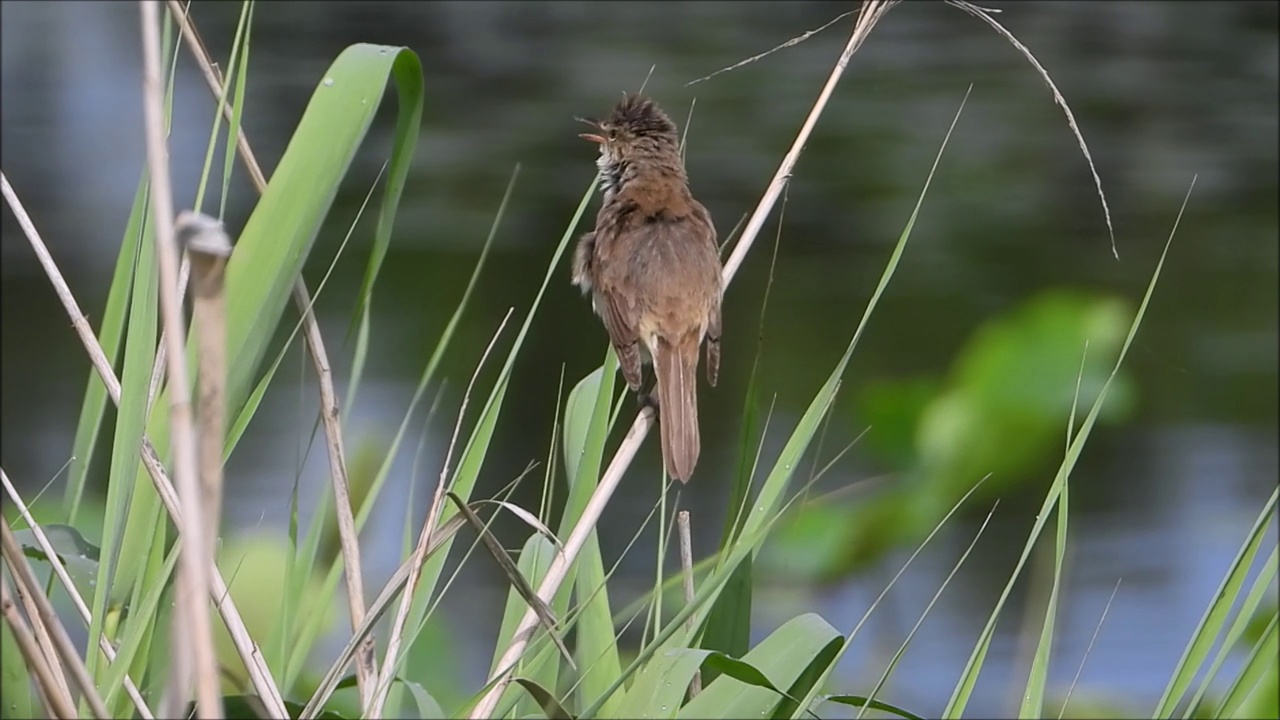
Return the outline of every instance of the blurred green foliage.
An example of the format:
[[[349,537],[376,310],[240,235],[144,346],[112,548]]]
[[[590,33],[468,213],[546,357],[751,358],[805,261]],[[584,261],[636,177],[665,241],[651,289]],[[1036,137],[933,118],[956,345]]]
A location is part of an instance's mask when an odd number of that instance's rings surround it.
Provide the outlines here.
[[[918,543],[977,481],[990,476],[974,496],[977,503],[1004,495],[1040,478],[1037,473],[1065,447],[1072,406],[1087,408],[1097,399],[1134,315],[1128,301],[1105,295],[1060,289],[1043,292],[978,327],[960,350],[944,378],[930,377],[878,380],[864,387],[855,400],[859,424],[869,426],[865,446],[891,474],[890,486],[874,497],[851,503],[814,503],[792,517],[777,536],[768,556],[779,567],[811,579],[832,580],[874,561],[888,550]],[[1099,419],[1114,422],[1129,416],[1136,398],[1132,382],[1122,374],[1114,382]]]

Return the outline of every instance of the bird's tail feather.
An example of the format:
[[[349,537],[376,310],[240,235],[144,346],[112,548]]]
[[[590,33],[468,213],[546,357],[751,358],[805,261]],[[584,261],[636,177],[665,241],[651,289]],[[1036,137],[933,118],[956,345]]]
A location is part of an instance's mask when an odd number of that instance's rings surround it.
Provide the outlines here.
[[[660,417],[660,428],[662,452],[667,473],[682,482],[687,482],[695,467],[700,451],[700,441],[697,406],[697,380],[698,346],[697,342],[673,344],[659,337],[654,354],[654,366]]]

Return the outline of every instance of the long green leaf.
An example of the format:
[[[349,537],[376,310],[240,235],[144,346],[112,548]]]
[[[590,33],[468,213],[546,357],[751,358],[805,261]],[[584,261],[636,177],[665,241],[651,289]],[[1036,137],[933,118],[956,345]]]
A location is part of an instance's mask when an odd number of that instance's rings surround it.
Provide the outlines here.
[[[137,261],[135,268],[121,382],[121,392],[111,456],[100,560],[91,610],[90,638],[99,638],[109,602],[127,597],[142,568],[141,560],[150,544],[150,534],[144,525],[157,501],[153,495],[148,503],[139,504],[131,479],[136,475],[140,462],[139,450],[145,425],[150,376],[157,345],[157,272],[154,249],[154,236],[149,223],[143,223]],[[100,653],[89,653],[87,667],[92,677],[99,678]]]
[[[742,662],[754,667],[772,683],[775,689],[769,689],[726,675],[721,675],[676,714],[681,718],[720,717],[724,718],[755,717],[766,715],[778,704],[779,694],[776,688],[789,688],[814,661],[824,655],[828,649],[843,642],[841,634],[818,615],[810,613],[795,617],[784,624],[742,658]]]
[[[610,426],[610,412],[615,387],[617,363],[613,349],[609,348],[603,365],[577,385],[570,395],[565,415],[565,466],[569,474],[569,496],[560,524],[560,537],[567,537],[580,518],[588,501],[598,486],[605,444]],[[587,538],[574,565],[574,586],[581,610],[578,620],[576,655],[580,673],[578,692],[583,704],[601,695],[622,672],[597,533],[593,531]],[[606,715],[616,710],[618,700],[610,698],[601,708]],[[585,433],[578,430],[585,425]],[[563,608],[556,611],[563,615]]]

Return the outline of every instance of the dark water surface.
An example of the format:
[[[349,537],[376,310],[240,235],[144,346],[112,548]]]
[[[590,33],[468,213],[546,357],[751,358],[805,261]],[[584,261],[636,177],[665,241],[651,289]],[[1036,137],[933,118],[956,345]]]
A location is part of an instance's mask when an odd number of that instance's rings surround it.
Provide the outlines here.
[[[1000,19],[1038,56],[1074,109],[1110,201],[1120,259],[1114,259],[1089,170],[1047,88],[1022,57],[983,23],[942,5],[911,2],[890,11],[852,62],[804,154],[788,192],[761,370],[764,394],[778,396],[766,457],[775,452],[846,345],[907,218],[960,99],[974,86],[901,265],[849,366],[846,393],[877,379],[945,371],[962,342],[984,321],[1049,288],[1078,288],[1139,300],[1194,174],[1199,180],[1127,367],[1137,386],[1137,410],[1126,424],[1098,430],[1073,480],[1074,542],[1052,682],[1067,687],[1118,578],[1122,584],[1082,673],[1077,696],[1149,709],[1277,474],[1277,6],[1272,3],[1006,3]],[[647,88],[683,124],[695,97],[687,157],[694,189],[725,235],[760,197],[845,42],[849,19],[804,43],[690,88],[684,84],[819,26],[853,6],[846,3],[362,3],[259,3],[255,17],[245,128],[265,169],[273,169],[312,90],[337,52],[357,41],[409,45],[421,55],[426,75],[425,125],[377,295],[368,377],[348,423],[352,457],[384,449],[472,267],[515,164],[521,175],[482,285],[442,371],[449,381],[415,475],[420,487],[435,479],[470,371],[509,306],[520,321],[594,168],[572,116],[598,114],[655,68]],[[3,3],[3,166],[93,323],[97,323],[143,159],[137,10],[132,3]],[[67,460],[88,364],[24,237],[7,211],[3,227],[3,467],[29,493],[44,485]],[[521,355],[480,493],[491,493],[546,453],[561,368],[569,386],[600,361],[605,337],[568,281],[567,266],[558,270]],[[940,711],[1017,556],[1049,475],[1026,484],[922,628],[885,697],[925,714]],[[702,392],[704,453],[699,475],[682,498],[700,519],[697,546],[715,543],[737,445],[742,394],[750,371],[777,212],[726,298],[725,360],[718,389]],[[313,391],[299,391],[296,353],[229,469],[229,520],[239,527],[280,526],[314,414]],[[962,524],[904,580],[848,655],[836,681],[849,693],[869,687],[972,535],[975,521]],[[797,612],[815,610],[847,632],[905,558],[894,553],[870,572],[822,590],[762,579],[756,619],[759,638]],[[177,203],[191,204],[214,105],[186,55],[179,65],[172,143]],[[477,562],[452,606],[466,683],[480,683],[502,599],[494,572]],[[394,112],[381,114],[306,268],[312,287],[319,281],[389,149]],[[999,630],[973,712],[1011,712],[1025,671],[1019,595]],[[340,380],[350,368],[350,349],[340,346],[374,226],[364,221],[318,305]],[[601,529],[606,561],[617,557],[656,500],[657,447],[646,447]],[[419,421],[366,536],[373,582],[392,571]],[[226,62],[239,5],[196,2],[194,13],[209,47]],[[643,541],[622,565],[623,587],[640,593],[651,583],[654,543]],[[846,485],[884,471],[856,446],[831,481]],[[226,213],[236,232],[252,208],[252,192],[238,168]],[[866,426],[842,401],[831,447],[841,446]],[[304,489],[328,482],[319,443],[301,471]]]

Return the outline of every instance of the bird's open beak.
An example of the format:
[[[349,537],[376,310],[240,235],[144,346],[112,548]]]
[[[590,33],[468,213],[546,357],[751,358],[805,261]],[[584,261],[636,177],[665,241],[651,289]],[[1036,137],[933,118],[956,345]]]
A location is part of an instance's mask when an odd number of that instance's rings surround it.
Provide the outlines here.
[[[583,133],[578,136],[580,137],[597,144],[604,144],[605,138],[600,135],[592,133]],[[573,118],[594,128],[599,129],[601,124],[597,121],[580,117]]]

